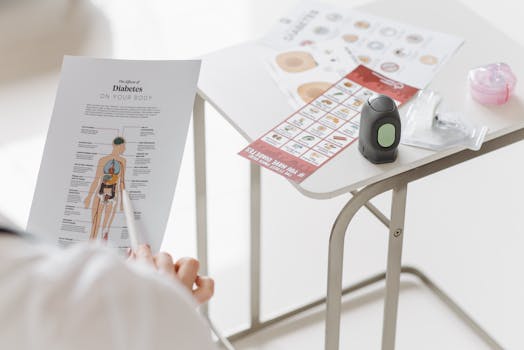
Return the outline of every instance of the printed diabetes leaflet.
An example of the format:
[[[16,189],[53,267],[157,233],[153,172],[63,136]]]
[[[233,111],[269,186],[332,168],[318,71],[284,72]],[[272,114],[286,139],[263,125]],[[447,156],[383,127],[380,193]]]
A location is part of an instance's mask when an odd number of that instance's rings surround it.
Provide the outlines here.
[[[379,94],[383,94],[392,98],[398,106],[403,104],[419,91],[416,88],[388,78],[361,65],[331,86],[321,95],[294,113],[281,123],[245,148],[238,154],[297,183],[301,182],[358,139],[360,122],[360,114],[363,104],[370,98]]]
[[[201,61],[141,61],[97,59],[66,56],[63,63],[61,78],[28,223],[28,230],[51,239],[63,246],[82,241],[98,241],[110,247],[123,250],[130,246],[123,208],[122,189],[126,189],[131,199],[137,221],[146,242],[155,250],[159,249],[167,223],[179,171],[195,94]]]

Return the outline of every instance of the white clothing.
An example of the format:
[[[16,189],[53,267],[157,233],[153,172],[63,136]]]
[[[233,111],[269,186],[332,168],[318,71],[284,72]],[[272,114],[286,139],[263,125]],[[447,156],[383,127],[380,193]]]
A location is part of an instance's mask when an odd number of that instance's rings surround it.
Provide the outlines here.
[[[215,349],[208,326],[196,311],[196,305],[190,293],[178,282],[167,279],[151,267],[136,262],[128,263],[111,251],[91,244],[78,245],[65,249],[59,249],[9,235],[0,234],[0,349],[35,350],[80,350],[85,349],[138,350],[153,349],[208,350]]]

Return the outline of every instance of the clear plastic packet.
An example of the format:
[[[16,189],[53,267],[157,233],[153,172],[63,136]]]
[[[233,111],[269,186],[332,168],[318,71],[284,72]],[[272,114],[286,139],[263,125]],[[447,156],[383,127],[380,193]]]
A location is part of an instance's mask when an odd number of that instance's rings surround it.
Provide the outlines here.
[[[479,150],[489,129],[485,126],[477,125],[465,119],[461,113],[448,110],[442,102],[443,100],[439,94],[430,90],[421,90],[418,94],[405,115],[402,119],[402,136],[401,143],[405,144],[433,150],[441,150],[461,145],[473,150]]]

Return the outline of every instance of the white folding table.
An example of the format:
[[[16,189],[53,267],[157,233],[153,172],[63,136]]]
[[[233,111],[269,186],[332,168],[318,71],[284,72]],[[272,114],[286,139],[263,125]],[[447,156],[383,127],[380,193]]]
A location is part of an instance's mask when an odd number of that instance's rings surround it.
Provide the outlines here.
[[[400,145],[398,158],[394,163],[379,165],[371,164],[361,156],[355,143],[299,185],[291,184],[305,196],[318,199],[332,198],[350,192],[353,196],[341,210],[333,225],[329,242],[328,280],[326,297],[287,313],[262,322],[260,315],[260,168],[252,163],[250,173],[251,181],[250,212],[251,216],[250,295],[251,327],[227,338],[235,340],[315,306],[327,302],[325,348],[331,350],[339,348],[341,296],[384,279],[386,283],[382,344],[384,350],[394,349],[400,277],[401,273],[414,274],[481,336],[488,345],[499,350],[502,346],[423,273],[414,267],[402,267],[401,260],[407,184],[452,166],[524,139],[524,88],[518,83],[513,97],[507,105],[486,107],[474,102],[469,95],[466,77],[470,68],[492,62],[508,62],[518,77],[522,77],[524,72],[524,49],[456,0],[427,1],[407,0],[383,0],[358,8],[369,13],[464,37],[466,43],[438,74],[429,87],[442,95],[448,105],[478,123],[488,126],[490,131],[481,149],[476,152],[459,147],[440,152],[436,152]],[[248,141],[254,140],[294,112],[266,70],[264,60],[272,50],[253,41],[204,56],[194,113],[194,123],[198,254],[205,274],[207,267],[206,191],[204,103],[208,102]],[[348,225],[355,214],[361,207],[367,207],[389,230],[389,246],[386,272],[345,288],[342,284],[344,241]],[[392,189],[392,206],[390,219],[370,203],[371,198]]]

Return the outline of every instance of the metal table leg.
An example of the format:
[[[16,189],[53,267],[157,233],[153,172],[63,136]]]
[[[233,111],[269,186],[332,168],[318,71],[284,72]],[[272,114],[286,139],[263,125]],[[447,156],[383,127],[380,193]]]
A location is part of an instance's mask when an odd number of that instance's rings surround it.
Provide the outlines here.
[[[353,193],[354,197],[347,203],[338,216],[332,229],[329,244],[328,279],[326,322],[325,335],[325,350],[335,350],[339,348],[341,296],[345,294],[385,279],[386,283],[386,292],[384,310],[382,345],[382,350],[393,350],[395,346],[396,325],[398,304],[400,273],[415,275],[424,284],[474,331],[493,349],[503,349],[501,345],[492,337],[440,288],[418,269],[410,267],[401,267],[402,242],[404,233],[404,227],[405,207],[407,191],[407,177],[398,177],[400,178],[387,180],[366,187],[360,191]],[[386,273],[374,276],[346,289],[342,290],[342,281],[344,242],[345,235],[350,222],[358,210],[364,206],[373,211],[366,203],[376,196],[393,188],[392,206],[391,210],[392,216],[389,225],[388,261]],[[386,217],[375,216],[386,225],[388,222]],[[424,172],[420,171],[417,175],[422,176]]]
[[[261,171],[259,166],[250,162],[250,249],[250,300],[251,328],[256,328],[260,323],[260,301],[261,267],[261,180]]]
[[[417,268],[410,266],[402,266],[401,274],[414,276],[451,310],[455,314],[464,322],[491,348],[495,350],[503,350],[504,348],[491,336],[448,295],[433,281],[425,274]],[[324,297],[307,304],[259,323],[256,327],[250,327],[228,336],[227,339],[232,342],[242,339],[259,331],[319,306],[321,306],[326,303],[326,298]],[[346,296],[386,280],[386,271],[369,277],[351,285],[346,287],[342,291],[342,295]]]
[[[386,275],[386,292],[384,304],[382,347],[383,350],[393,350],[395,346],[396,327],[400,281],[402,248],[404,232],[404,224],[407,189],[407,184],[401,186],[393,189],[391,213],[391,220],[389,232],[388,257]]]
[[[331,350],[338,349],[339,343],[340,310],[342,290],[342,279],[344,240],[347,228],[355,213],[371,199],[377,195],[386,191],[404,186],[408,183],[493,151],[524,139],[524,127],[521,125],[516,127],[511,131],[500,137],[496,134],[490,135],[478,151],[474,151],[467,149],[444,157],[434,162],[426,164],[368,186],[357,192],[351,192],[355,195],[342,210],[334,224],[331,234],[329,244],[327,303],[325,343],[326,349]],[[503,348],[475,322],[455,303],[449,303],[451,299],[438,288],[432,288],[431,282],[428,286],[455,312],[462,316],[467,315],[463,319],[486,340],[489,345],[496,349]],[[396,312],[396,303],[392,298],[386,304],[384,337],[383,342],[383,348],[390,349],[394,346],[394,332],[395,326],[391,320]],[[398,263],[391,255],[393,273],[397,275]],[[399,248],[398,242],[389,246],[394,251]],[[400,256],[401,250],[394,253],[390,250],[390,254],[396,254]],[[388,221],[380,219],[384,224]],[[390,290],[394,290],[390,282]],[[392,223],[391,229],[396,230]],[[396,293],[392,293],[396,299]]]
[[[193,113],[194,151],[195,183],[196,222],[196,232],[197,256],[200,262],[200,273],[204,275],[208,275],[208,255],[207,218],[207,202],[206,151],[205,128],[205,100],[197,94],[195,98]],[[222,345],[228,350],[234,350],[234,348],[226,337],[222,335],[209,317],[208,304],[200,306],[200,311],[209,323],[211,329],[217,337]]]
[[[358,210],[376,196],[390,189],[387,182],[379,182],[354,193],[353,197],[341,211],[333,226],[329,242],[326,325],[325,334],[325,350],[336,350],[339,346],[340,320],[344,244],[347,227]],[[392,338],[394,343],[395,324],[398,295],[398,289],[400,274],[400,266],[406,193],[407,189],[407,182],[396,186],[393,192],[392,211],[392,216],[390,227],[390,231],[388,259],[388,275],[384,324],[384,337],[387,337],[386,346],[382,349],[393,349],[390,344]]]

